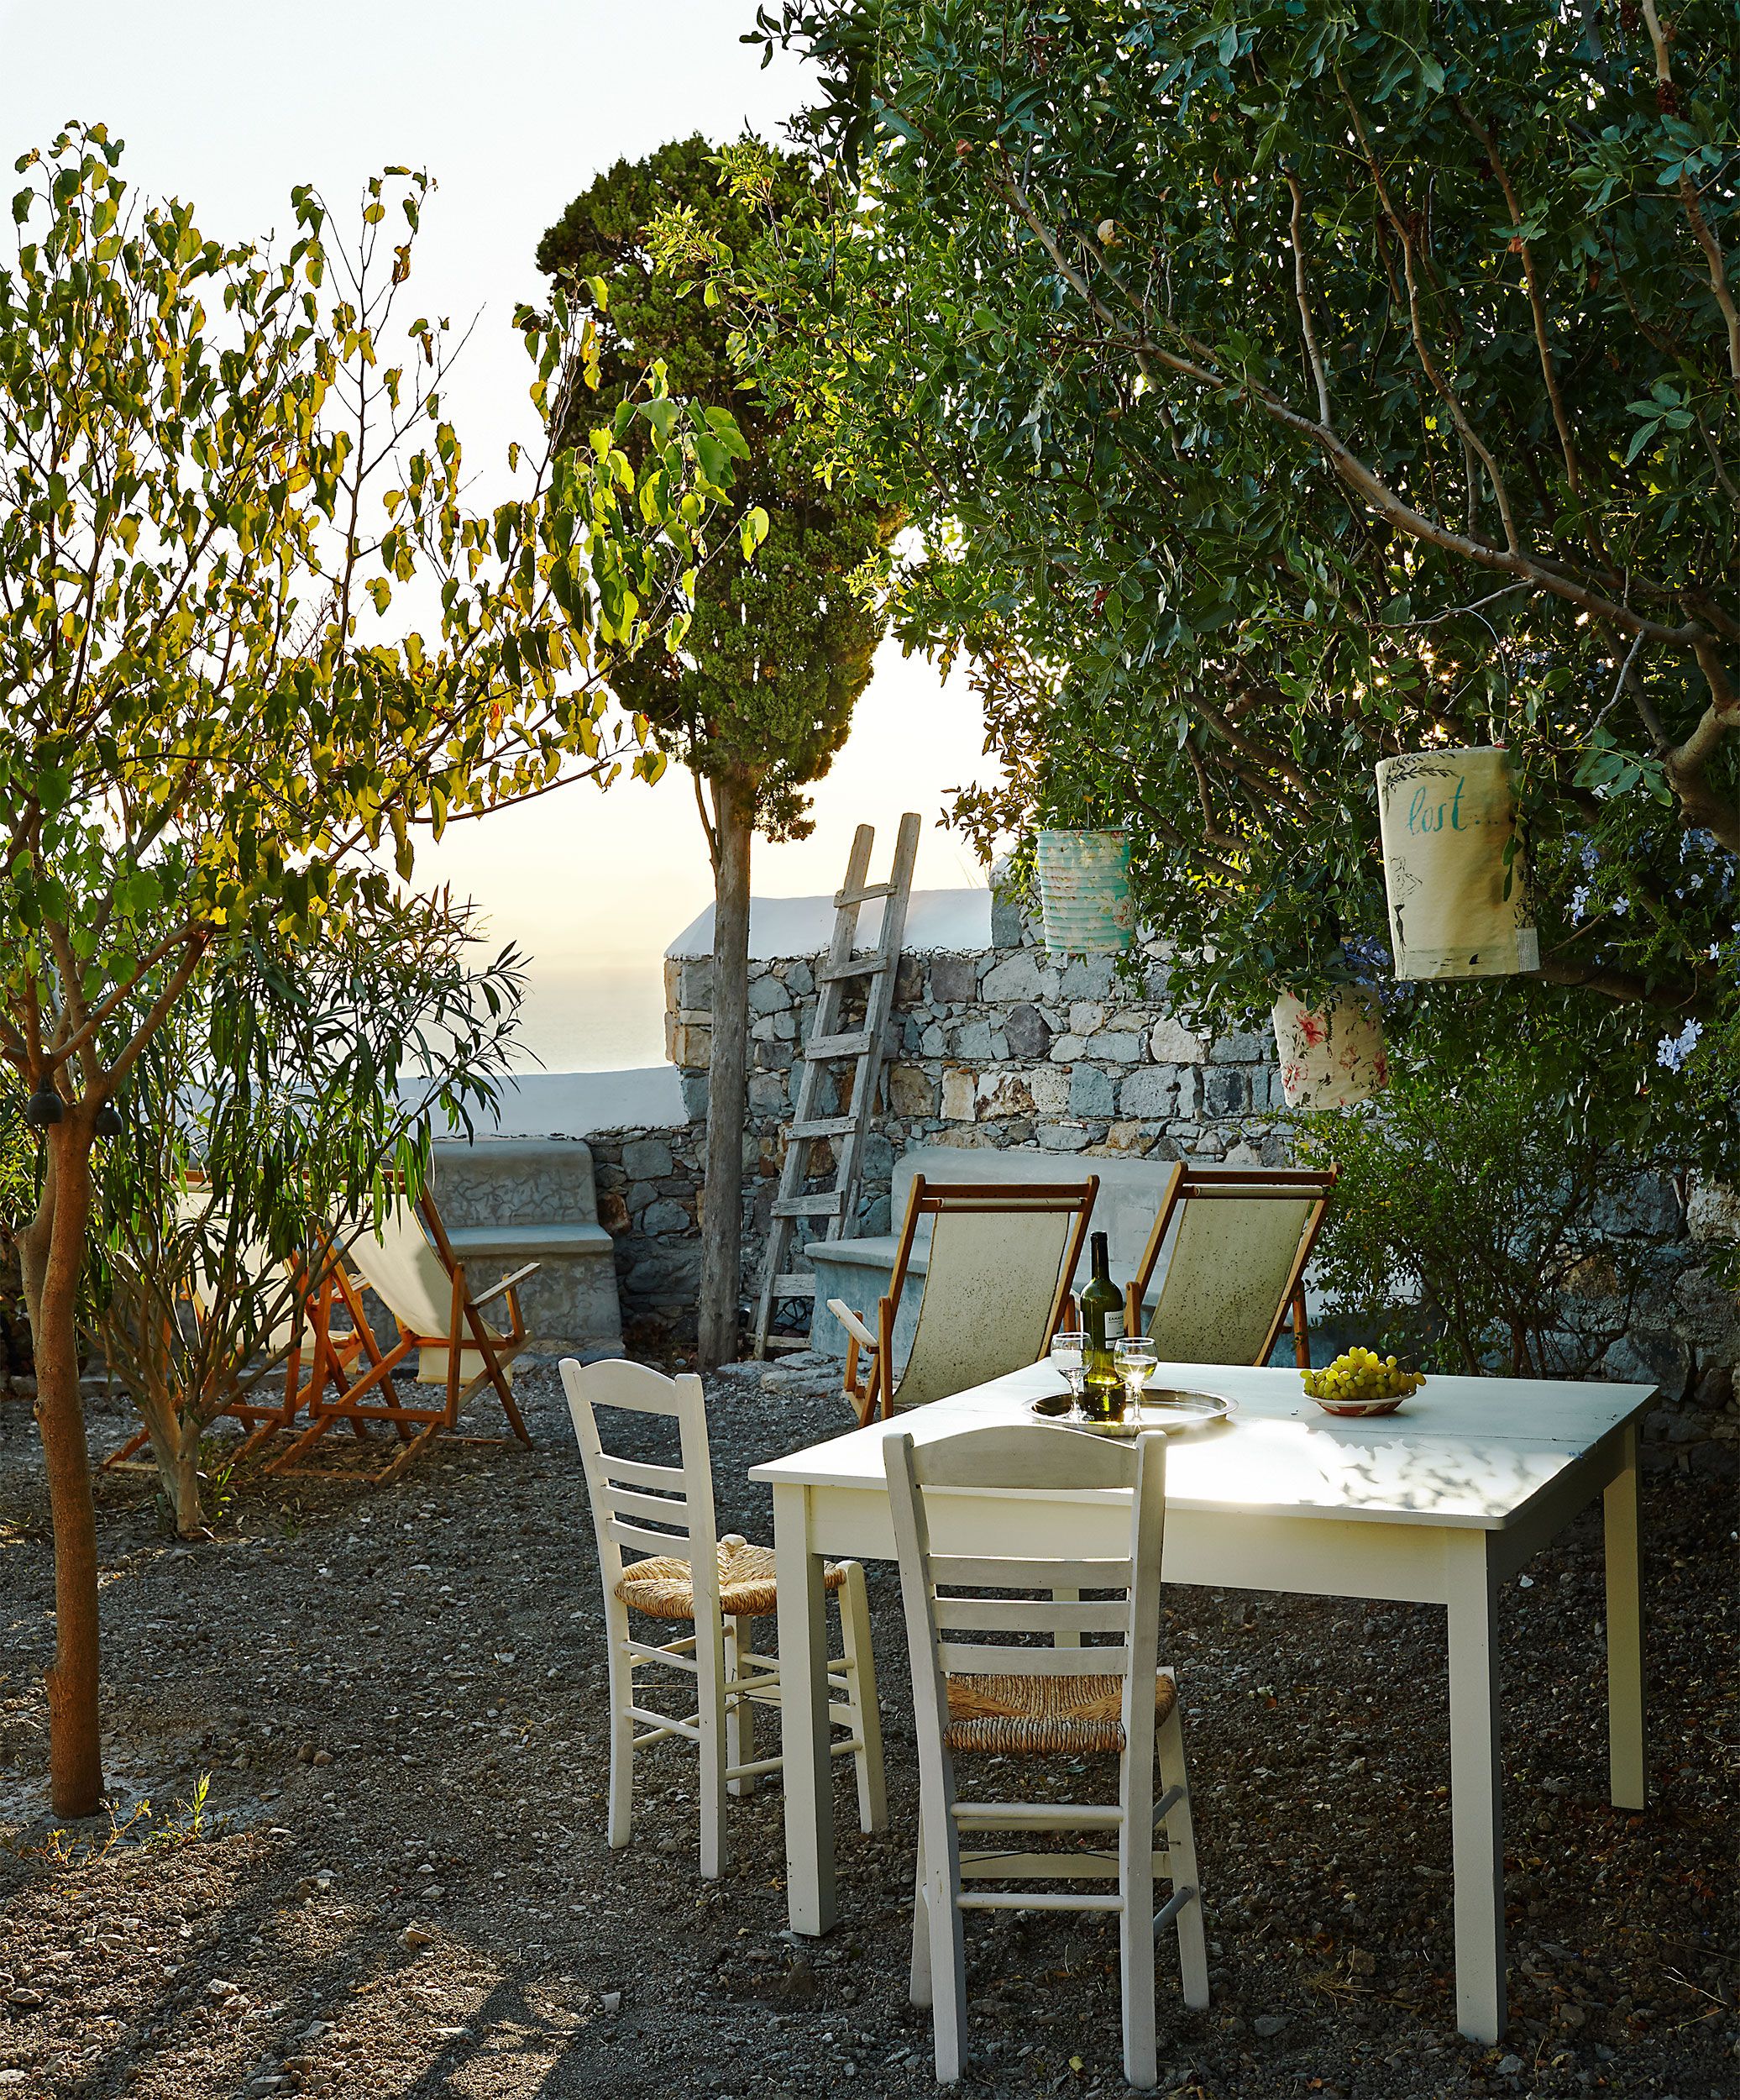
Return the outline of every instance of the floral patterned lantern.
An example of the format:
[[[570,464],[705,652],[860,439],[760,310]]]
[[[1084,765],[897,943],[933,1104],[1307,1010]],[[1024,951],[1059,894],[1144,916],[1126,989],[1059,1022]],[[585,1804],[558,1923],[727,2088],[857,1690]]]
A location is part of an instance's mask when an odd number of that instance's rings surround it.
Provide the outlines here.
[[[1130,884],[1130,848],[1127,833],[1044,828],[1036,837],[1036,864],[1046,948],[1052,953],[1082,955],[1125,953],[1134,946],[1136,911]]]
[[[1468,748],[1412,753],[1379,761],[1376,770],[1396,976],[1406,979],[1453,979],[1528,973],[1538,969],[1538,942],[1529,900],[1508,755],[1502,748]]]
[[[1289,1108],[1339,1110],[1365,1100],[1386,1085],[1389,1076],[1380,1007],[1376,992],[1370,986],[1348,985],[1313,1011],[1292,993],[1283,993],[1275,1005],[1272,1017],[1283,1089]]]

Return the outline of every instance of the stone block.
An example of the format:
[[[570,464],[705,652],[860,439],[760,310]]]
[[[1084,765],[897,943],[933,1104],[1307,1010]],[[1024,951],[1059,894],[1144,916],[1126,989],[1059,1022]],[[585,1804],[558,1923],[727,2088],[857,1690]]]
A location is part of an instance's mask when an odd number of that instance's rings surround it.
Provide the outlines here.
[[[898,1064],[888,1068],[885,1083],[888,1104],[894,1113],[908,1116],[927,1116],[936,1113],[938,1090],[936,1081],[916,1064]]]
[[[1156,1064],[1196,1064],[1204,1062],[1208,1054],[1206,1043],[1173,1017],[1166,1015],[1155,1023],[1149,1037],[1149,1055]]]
[[[1202,1075],[1198,1068],[1189,1065],[1177,1068],[1177,1095],[1175,1115],[1180,1118],[1195,1117],[1200,1111],[1202,1098]]]
[[[920,1054],[927,1058],[939,1058],[945,1054],[946,1045],[946,1034],[941,1023],[932,1022],[925,1026],[920,1037],[917,1047]]]
[[[647,1137],[626,1142],[622,1150],[622,1165],[626,1173],[636,1180],[656,1180],[670,1174],[673,1168],[673,1154],[668,1143],[656,1137]]]
[[[1690,1238],[1699,1241],[1740,1239],[1740,1191],[1699,1173],[1691,1178],[1686,1207],[1686,1226]]]
[[[1209,1052],[1209,1061],[1214,1064],[1250,1063],[1273,1054],[1274,1046],[1272,1037],[1255,1033],[1236,1032],[1215,1039]]]
[[[1108,1130],[1105,1143],[1108,1151],[1143,1155],[1152,1148],[1158,1133],[1150,1126],[1136,1121],[1119,1121],[1112,1123]]]
[[[983,1074],[978,1081],[976,1097],[976,1113],[978,1121],[997,1120],[1014,1116],[1031,1114],[1034,1105],[1032,1095],[1025,1074],[999,1071]]]
[[[1061,974],[1060,995],[1066,999],[1106,1000],[1112,995],[1114,986],[1115,963],[1111,957],[1079,957],[1070,959]]]
[[[704,1122],[707,1115],[708,1084],[705,1071],[688,1070],[679,1073],[679,1083],[685,1118],[691,1124]]]
[[[630,1213],[623,1194],[615,1190],[600,1194],[598,1205],[598,1216],[600,1226],[607,1231],[616,1236],[626,1231],[630,1224]]]
[[[990,881],[991,895],[990,937],[992,946],[996,948],[1020,947],[1025,938],[1023,902],[1019,885],[1013,877],[1006,859],[1000,859],[993,865]]]
[[[1045,1122],[1039,1125],[1036,1133],[1038,1142],[1041,1148],[1052,1152],[1075,1152],[1083,1150],[1091,1141],[1089,1126],[1082,1124]]]
[[[681,962],[678,1005],[684,1009],[708,1009],[712,1005],[713,962],[710,957],[685,958]]]
[[[930,995],[934,1002],[945,1005],[972,1003],[977,997],[977,973],[976,963],[968,957],[935,957],[930,965]]]
[[[1110,1117],[1117,1106],[1113,1079],[1107,1072],[1094,1065],[1077,1063],[1072,1071],[1067,1102],[1072,1114],[1085,1117]]]
[[[1101,1027],[1106,1022],[1107,1009],[1103,1002],[1080,1000],[1071,1003],[1068,1014],[1069,1032],[1086,1037]]]
[[[1048,1064],[1032,1069],[1026,1074],[1035,1111],[1044,1116],[1059,1117],[1066,1114],[1070,1103],[1072,1074],[1071,1069]]]
[[[658,1199],[660,1191],[656,1182],[649,1179],[632,1183],[626,1192],[626,1200],[631,1212],[637,1214]]]
[[[974,1018],[959,1023],[954,1030],[951,1048],[954,1055],[963,1059],[981,1062],[989,1061],[993,1055],[993,1033],[990,1023],[983,1018]]]
[[[804,998],[813,993],[815,988],[814,973],[810,962],[795,958],[786,965],[784,974],[787,989],[794,998]]]
[[[1247,1073],[1235,1066],[1211,1067],[1204,1074],[1203,1094],[1204,1113],[1213,1116],[1230,1116],[1247,1112],[1250,1104],[1250,1088]]]
[[[1152,1121],[1168,1121],[1177,1110],[1179,1096],[1179,1074],[1168,1066],[1134,1069],[1124,1078],[1119,1091],[1119,1108],[1124,1118]]]
[[[1053,1063],[1072,1064],[1082,1056],[1085,1047],[1085,1037],[1071,1032],[1054,1037],[1049,1053]]]
[[[1048,1055],[1053,1032],[1036,1006],[1023,1002],[1011,1008],[1003,1027],[1009,1056],[1023,1060],[1042,1060]]]
[[[1087,1037],[1085,1053],[1088,1057],[1114,1063],[1133,1064],[1140,1061],[1144,1040],[1140,1033],[1106,1026]]]
[[[648,1205],[640,1220],[641,1231],[648,1236],[684,1233],[689,1230],[693,1221],[683,1205],[668,1199],[660,1199]]]
[[[977,1075],[970,1070],[953,1067],[942,1074],[941,1113],[944,1119],[952,1121],[972,1121],[976,1117]]]
[[[664,1005],[668,1012],[682,1005],[681,988],[682,963],[677,958],[667,957],[663,962]]]
[[[1036,955],[1025,952],[998,962],[984,976],[982,995],[988,1002],[1036,1002],[1057,996],[1056,974],[1043,967]]]
[[[668,1032],[668,1053],[671,1062],[680,1067],[694,1070],[705,1069],[710,1062],[710,1028],[679,1021]]]
[[[862,1174],[864,1181],[872,1186],[888,1184],[892,1173],[894,1156],[893,1146],[888,1138],[879,1131],[873,1131],[867,1134],[862,1151]]]
[[[770,969],[762,974],[751,976],[747,989],[748,1006],[752,1015],[764,1016],[789,1009],[793,1002],[786,984]]]
[[[780,1072],[759,1071],[750,1074],[747,1083],[749,1107],[753,1110],[778,1117],[784,1116],[789,1099],[786,1074]]]

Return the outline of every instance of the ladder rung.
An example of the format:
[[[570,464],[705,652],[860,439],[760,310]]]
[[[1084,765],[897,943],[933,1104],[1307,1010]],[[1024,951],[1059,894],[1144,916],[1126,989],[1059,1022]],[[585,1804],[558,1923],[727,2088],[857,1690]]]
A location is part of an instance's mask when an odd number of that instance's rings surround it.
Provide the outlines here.
[[[773,1279],[772,1294],[774,1298],[792,1297],[815,1297],[817,1283],[813,1273],[785,1273],[776,1275]]]
[[[836,966],[824,969],[816,973],[817,982],[826,983],[882,972],[888,965],[889,958],[886,950],[878,950]]]
[[[857,891],[842,890],[836,894],[835,903],[836,908],[844,908],[869,901],[888,898],[896,893],[896,885],[891,882],[868,885]]]
[[[820,1194],[776,1200],[772,1206],[772,1215],[776,1218],[817,1217],[837,1215],[842,1208],[843,1191],[836,1190]]]
[[[857,1126],[857,1119],[850,1115],[795,1122],[789,1126],[788,1136],[792,1141],[804,1141],[850,1134]]]
[[[866,1032],[815,1037],[804,1047],[804,1055],[810,1061],[862,1056],[870,1049],[873,1039],[870,1032]]]

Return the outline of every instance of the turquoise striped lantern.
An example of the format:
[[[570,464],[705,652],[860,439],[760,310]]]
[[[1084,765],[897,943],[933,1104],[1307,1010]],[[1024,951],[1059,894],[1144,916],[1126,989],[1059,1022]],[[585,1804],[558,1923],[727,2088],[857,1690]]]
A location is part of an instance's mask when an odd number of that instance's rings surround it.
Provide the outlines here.
[[[1045,945],[1052,953],[1077,955],[1123,953],[1133,948],[1135,934],[1135,907],[1130,884],[1130,850],[1128,834],[1121,831],[1040,830],[1036,836],[1036,858]]]

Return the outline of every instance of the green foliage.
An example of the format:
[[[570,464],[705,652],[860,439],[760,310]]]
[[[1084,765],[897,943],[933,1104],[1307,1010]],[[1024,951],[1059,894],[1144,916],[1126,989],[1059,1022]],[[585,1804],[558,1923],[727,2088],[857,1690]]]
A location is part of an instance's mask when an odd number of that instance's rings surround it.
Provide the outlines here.
[[[105,1358],[139,1404],[172,1500],[188,1491],[204,1426],[280,1366],[299,1286],[323,1274],[328,1247],[375,1225],[396,1179],[414,1196],[426,1178],[434,1127],[470,1130],[472,1113],[489,1105],[511,1047],[522,983],[519,958],[510,948],[479,969],[473,911],[439,898],[396,895],[326,926],[314,942],[288,943],[263,914],[214,963],[152,1037],[135,1070],[123,1135],[102,1147],[92,1273],[93,1320]]]
[[[774,412],[736,369],[727,316],[705,297],[694,270],[752,258],[819,218],[817,202],[801,161],[747,142],[718,155],[699,136],[667,144],[641,162],[620,161],[574,201],[538,246],[538,266],[592,303],[601,399],[630,398],[651,365],[663,365],[673,388],[713,417],[734,416],[744,441],[735,491],[748,507],[738,545],[723,549],[700,581],[679,653],[644,653],[616,675],[617,694],[647,721],[660,747],[707,778],[731,774],[751,789],[757,827],[778,838],[806,831],[804,785],[823,776],[847,733],[852,709],[868,678],[884,615],[863,580],[877,565],[895,522],[886,505],[832,496],[818,477],[789,415]],[[721,422],[714,443],[728,448],[732,435]]]
[[[386,894],[383,856],[409,875],[416,825],[433,830],[580,771],[606,778],[637,753],[607,713],[610,670],[679,624],[734,459],[715,417],[702,419],[669,398],[659,372],[590,428],[576,409],[593,365],[593,326],[560,297],[542,319],[522,314],[532,400],[548,425],[578,439],[527,462],[520,494],[482,515],[464,506],[465,455],[443,407],[447,326],[403,311],[427,179],[396,169],[368,182],[357,235],[346,245],[314,192],[292,192],[293,239],[280,252],[207,237],[186,205],[139,200],[119,176],[120,146],[100,127],[75,128],[21,161],[14,257],[0,267],[0,913],[17,936],[0,948],[0,1050],[13,1068],[88,1103],[110,1093],[201,965],[265,912],[299,936]],[[384,617],[394,606],[418,615],[395,638]],[[128,1008],[148,983],[165,1005]]]
[[[982,837],[1047,821],[1126,823],[1144,915],[1177,945],[1179,990],[1216,1018],[1260,1014],[1279,985],[1309,991],[1373,970],[1386,946],[1372,766],[1381,754],[1438,743],[1507,743],[1520,770],[1547,975],[1601,1063],[1618,1036],[1629,1046],[1624,1098],[1684,1096],[1714,1154],[1732,1152],[1716,1079],[1736,1034],[1737,648],[1740,648],[1740,332],[1732,254],[1740,231],[1740,46],[1727,0],[1599,13],[1533,0],[1365,0],[1332,8],[1199,0],[1035,8],[962,0],[795,0],[762,32],[799,45],[820,70],[815,126],[852,201],[754,273],[722,270],[757,383],[807,422],[836,480],[906,505],[923,542],[901,578],[896,621],[908,642],[975,658],[1008,789],[966,799],[960,814]],[[1703,1034],[1676,1067],[1657,1053],[1691,1017]]]
[[[1430,1055],[1401,1063],[1385,1092],[1361,1108],[1295,1117],[1300,1163],[1341,1169],[1315,1259],[1335,1317],[1372,1347],[1439,1370],[1546,1377],[1589,1376],[1627,1326],[1652,1241],[1625,1234],[1642,1174],[1671,1163],[1659,1155],[1645,1162],[1614,1138],[1592,1106],[1597,1091],[1572,1047],[1539,1035],[1491,1044],[1481,1058],[1460,1067]]]

